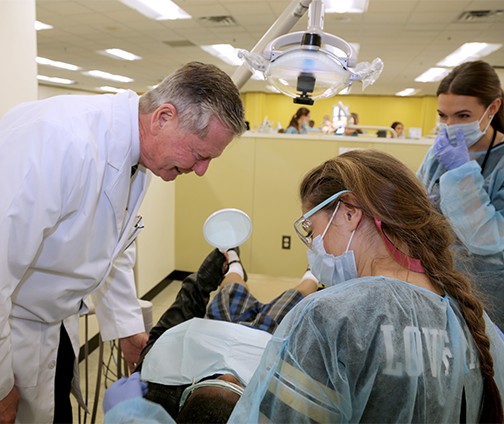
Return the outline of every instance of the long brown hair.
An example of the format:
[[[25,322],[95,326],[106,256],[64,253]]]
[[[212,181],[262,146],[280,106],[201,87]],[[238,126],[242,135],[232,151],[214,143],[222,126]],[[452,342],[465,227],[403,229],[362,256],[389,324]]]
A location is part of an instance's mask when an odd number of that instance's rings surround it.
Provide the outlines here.
[[[298,111],[293,116],[288,126],[288,127],[292,126],[296,128],[299,132],[301,130],[301,126],[299,122],[299,121],[301,117],[309,115],[310,113],[309,109],[305,108],[306,107],[302,107],[298,109]]]
[[[490,352],[490,341],[485,331],[482,303],[473,295],[473,291],[466,277],[454,268],[451,245],[454,241],[449,223],[443,215],[437,212],[429,200],[421,183],[407,167],[392,156],[379,151],[362,149],[350,151],[330,160],[315,168],[306,175],[300,186],[300,198],[305,209],[311,209],[339,191],[350,190],[355,196],[364,215],[371,219],[376,218],[382,221],[384,231],[397,246],[406,246],[405,251],[421,261],[425,274],[437,288],[447,293],[458,302],[479,353],[479,360],[482,374],[484,378],[484,402],[480,422],[503,422],[502,404],[499,392],[494,380],[493,358]],[[336,207],[336,201],[326,206],[326,210],[331,211]]]
[[[457,66],[441,81],[437,91],[437,97],[441,94],[451,94],[476,97],[482,105],[486,108],[497,98],[502,100],[504,92],[501,87],[499,78],[492,66],[483,61],[479,61],[467,62]],[[492,127],[497,131],[504,132],[504,109],[501,103],[501,107],[495,115],[491,123]]]

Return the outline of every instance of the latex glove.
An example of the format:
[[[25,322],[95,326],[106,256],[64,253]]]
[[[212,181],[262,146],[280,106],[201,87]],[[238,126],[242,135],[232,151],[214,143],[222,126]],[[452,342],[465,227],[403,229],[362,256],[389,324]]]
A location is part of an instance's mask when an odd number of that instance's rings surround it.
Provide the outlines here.
[[[452,170],[457,168],[470,161],[468,150],[463,133],[459,128],[456,133],[456,146],[452,145],[449,140],[445,129],[444,128],[438,136],[437,136],[433,147],[435,156],[436,156],[440,164],[448,170]]]
[[[140,380],[140,373],[135,372],[128,378],[122,378],[116,382],[105,391],[103,402],[103,411],[106,413],[117,404],[123,401],[132,399],[138,397],[143,397],[147,392],[147,383]]]

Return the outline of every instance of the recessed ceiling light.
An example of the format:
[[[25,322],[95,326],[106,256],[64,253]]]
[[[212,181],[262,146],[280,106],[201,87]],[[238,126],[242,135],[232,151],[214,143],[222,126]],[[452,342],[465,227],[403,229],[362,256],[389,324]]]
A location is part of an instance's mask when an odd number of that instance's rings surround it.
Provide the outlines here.
[[[50,66],[74,71],[81,69],[81,67],[63,62],[50,60],[50,59],[40,57],[36,57],[36,61],[38,64]]]
[[[452,69],[440,68],[430,68],[425,72],[415,79],[415,81],[420,82],[433,82],[438,81],[445,77],[451,70]]]
[[[242,61],[238,57],[235,49],[232,45],[228,44],[218,44],[214,45],[201,46],[201,48],[212,55],[233,66],[238,66],[242,65]]]
[[[145,16],[152,19],[159,20],[191,19],[191,16],[171,1],[167,0],[118,0],[123,4],[136,10]]]
[[[54,77],[50,77],[42,75],[37,75],[37,79],[41,81],[63,84],[75,84],[75,81],[74,81],[67,79]]]
[[[105,54],[113,57],[117,59],[121,59],[131,61],[136,60],[140,60],[143,58],[141,57],[121,49],[113,48],[110,49],[107,49],[103,51],[98,52],[104,54]]]
[[[363,13],[367,11],[369,0],[324,0],[325,9],[324,10],[325,13]]]
[[[472,60],[476,60],[486,56],[502,47],[502,44],[495,44],[475,42],[473,43],[466,43],[449,55],[436,64],[439,66],[454,67],[464,62]]]
[[[43,23],[39,21],[35,21],[35,30],[40,30],[51,29],[54,27],[48,24]]]
[[[409,88],[408,88],[396,93],[395,95],[398,96],[410,96],[415,94],[420,91],[419,89]]]
[[[99,87],[99,90],[107,92],[113,92],[118,93],[126,91],[126,89],[118,88],[110,86],[103,86]]]
[[[107,72],[96,70],[92,70],[88,72],[83,72],[84,75],[87,75],[95,77],[114,81],[123,82],[130,82],[135,81],[132,79],[124,76],[111,74]]]

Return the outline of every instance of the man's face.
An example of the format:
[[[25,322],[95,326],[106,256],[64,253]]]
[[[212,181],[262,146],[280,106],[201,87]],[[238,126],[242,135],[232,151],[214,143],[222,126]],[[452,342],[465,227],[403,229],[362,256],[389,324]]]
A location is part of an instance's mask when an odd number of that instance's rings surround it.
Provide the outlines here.
[[[179,128],[178,116],[174,110],[172,115],[166,114],[158,117],[158,129],[148,133],[142,138],[141,145],[140,163],[165,181],[173,181],[178,175],[194,172],[199,176],[204,175],[209,165],[211,159],[219,157],[234,137],[222,124],[217,118],[213,117],[210,122],[207,136],[202,139]]]

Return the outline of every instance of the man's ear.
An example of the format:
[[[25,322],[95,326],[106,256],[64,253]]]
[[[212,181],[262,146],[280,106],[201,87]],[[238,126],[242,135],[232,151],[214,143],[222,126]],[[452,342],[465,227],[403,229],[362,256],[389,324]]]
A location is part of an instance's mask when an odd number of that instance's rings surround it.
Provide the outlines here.
[[[154,134],[158,134],[162,130],[164,126],[168,123],[174,122],[177,118],[177,112],[174,106],[168,103],[165,103],[160,106],[153,112],[151,120],[151,127]]]

